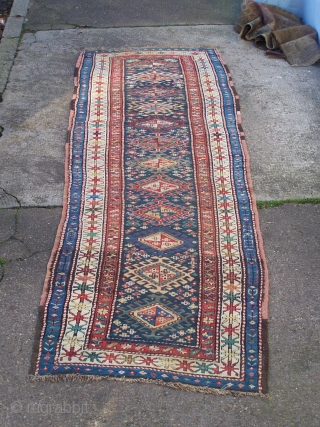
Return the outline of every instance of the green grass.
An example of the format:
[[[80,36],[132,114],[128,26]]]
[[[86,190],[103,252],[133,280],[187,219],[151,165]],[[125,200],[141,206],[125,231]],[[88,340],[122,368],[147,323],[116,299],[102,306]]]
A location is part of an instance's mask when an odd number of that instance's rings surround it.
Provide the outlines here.
[[[3,279],[5,271],[5,268],[4,267],[7,261],[8,260],[6,260],[2,258],[0,258],[0,282]]]
[[[304,199],[289,199],[281,200],[261,201],[257,201],[257,207],[260,209],[266,208],[270,208],[282,206],[286,204],[314,204],[319,204],[320,202],[320,198],[306,198]]]

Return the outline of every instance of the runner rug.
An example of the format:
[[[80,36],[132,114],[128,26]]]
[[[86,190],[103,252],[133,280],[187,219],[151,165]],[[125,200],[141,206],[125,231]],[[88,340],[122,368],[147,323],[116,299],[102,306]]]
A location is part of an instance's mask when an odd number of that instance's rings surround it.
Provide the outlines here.
[[[79,379],[119,378],[134,381],[145,381],[205,392],[262,394],[266,392],[266,360],[267,275],[255,204],[248,167],[248,157],[240,121],[238,101],[228,70],[215,50],[193,49],[143,49],[135,51],[85,52],[78,58],[75,91],[70,119],[70,137],[67,145],[65,199],[62,219],[49,265],[41,303],[39,333],[33,361],[33,378],[62,379],[78,375]]]

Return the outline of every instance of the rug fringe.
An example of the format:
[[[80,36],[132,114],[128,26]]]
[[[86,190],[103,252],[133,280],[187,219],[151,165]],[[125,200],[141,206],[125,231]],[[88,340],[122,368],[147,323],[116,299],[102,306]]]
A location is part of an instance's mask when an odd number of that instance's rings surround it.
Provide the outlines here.
[[[39,352],[40,346],[40,338],[43,325],[44,317],[44,308],[45,307],[41,306],[38,309],[38,316],[36,325],[35,330],[35,338],[33,343],[33,347],[32,351],[30,368],[29,373],[29,375],[33,375],[35,373],[36,369]]]
[[[210,394],[220,396],[230,395],[235,397],[248,396],[253,396],[265,399],[269,398],[268,394],[249,392],[229,390],[227,389],[217,389],[209,387],[198,386],[180,383],[174,383],[166,381],[140,378],[114,377],[94,375],[73,374],[64,374],[32,375],[28,375],[28,382],[70,382],[83,381],[90,382],[107,380],[108,381],[113,381],[133,383],[146,383],[169,387],[174,389],[192,392],[198,392],[206,394]]]

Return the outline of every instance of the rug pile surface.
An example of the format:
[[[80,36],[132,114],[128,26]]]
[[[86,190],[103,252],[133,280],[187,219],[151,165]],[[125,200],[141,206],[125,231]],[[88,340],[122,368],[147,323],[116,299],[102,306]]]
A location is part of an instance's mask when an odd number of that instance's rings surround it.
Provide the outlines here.
[[[134,51],[82,52],[76,67],[75,88],[66,153],[66,177],[64,209],[48,270],[41,302],[38,337],[33,358],[32,374],[37,378],[109,378],[156,382],[174,387],[216,393],[237,392],[259,394],[266,392],[267,365],[266,325],[267,319],[267,273],[248,165],[248,158],[240,120],[238,100],[228,70],[215,50],[195,49],[142,49]]]

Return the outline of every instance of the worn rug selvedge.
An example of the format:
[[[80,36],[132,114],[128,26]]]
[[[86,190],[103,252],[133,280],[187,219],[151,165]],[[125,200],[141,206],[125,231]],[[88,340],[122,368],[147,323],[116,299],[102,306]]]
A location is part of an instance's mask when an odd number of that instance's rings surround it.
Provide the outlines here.
[[[84,52],[79,58],[76,69],[75,90],[70,119],[70,135],[66,152],[66,179],[63,215],[50,261],[41,303],[39,333],[32,367],[34,378],[62,379],[78,375],[79,379],[116,378],[158,382],[179,388],[219,393],[237,392],[259,394],[266,393],[267,346],[266,341],[267,301],[267,275],[255,204],[248,168],[248,159],[239,115],[238,100],[228,71],[215,49],[140,49],[136,51]]]

